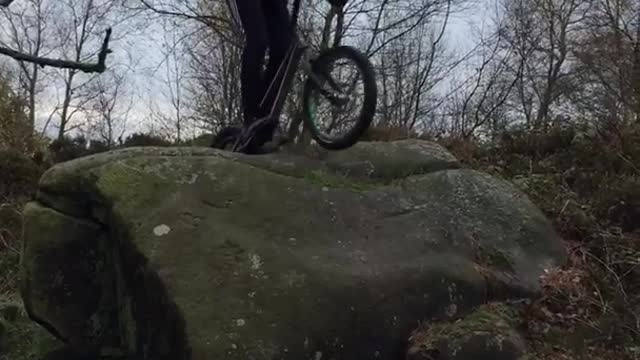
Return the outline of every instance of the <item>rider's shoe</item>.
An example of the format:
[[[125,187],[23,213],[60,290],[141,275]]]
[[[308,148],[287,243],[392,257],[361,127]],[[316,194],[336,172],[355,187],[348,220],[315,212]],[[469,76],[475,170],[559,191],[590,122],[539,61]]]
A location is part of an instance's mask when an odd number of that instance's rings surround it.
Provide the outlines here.
[[[258,155],[262,155],[274,153],[278,151],[279,150],[279,146],[275,143],[271,142],[268,142],[258,147],[248,148],[245,154]]]
[[[242,128],[233,126],[229,126],[224,128],[215,135],[210,146],[217,149],[223,149],[230,145],[232,146],[237,138],[242,132]]]
[[[273,139],[273,134],[278,124],[277,119],[267,118],[257,119],[247,130],[253,132],[253,135],[246,144],[239,149],[239,151],[248,154],[264,154],[276,151],[265,145]]]

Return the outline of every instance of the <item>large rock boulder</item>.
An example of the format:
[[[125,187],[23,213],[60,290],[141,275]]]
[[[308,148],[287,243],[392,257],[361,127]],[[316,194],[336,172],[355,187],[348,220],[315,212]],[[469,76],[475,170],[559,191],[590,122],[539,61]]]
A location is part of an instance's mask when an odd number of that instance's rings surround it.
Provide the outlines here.
[[[247,156],[203,148],[134,148],[87,157],[58,165],[42,176],[38,198],[25,208],[25,236],[22,264],[22,295],[30,316],[77,351],[107,355],[135,355],[137,359],[389,359],[404,356],[409,335],[420,319],[458,316],[490,300],[528,297],[538,292],[538,278],[546,268],[562,263],[565,254],[549,222],[527,198],[508,183],[480,172],[461,168],[454,156],[435,144],[416,140],[387,143],[363,143],[339,153],[318,152],[314,158],[286,153],[263,156]]]

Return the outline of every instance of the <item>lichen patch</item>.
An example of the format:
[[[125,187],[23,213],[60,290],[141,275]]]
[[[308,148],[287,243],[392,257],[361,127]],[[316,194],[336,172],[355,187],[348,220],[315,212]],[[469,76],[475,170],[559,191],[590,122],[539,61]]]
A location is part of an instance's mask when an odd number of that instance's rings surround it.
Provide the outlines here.
[[[153,234],[158,237],[164,236],[170,233],[171,229],[168,225],[164,224],[161,224],[153,228]]]

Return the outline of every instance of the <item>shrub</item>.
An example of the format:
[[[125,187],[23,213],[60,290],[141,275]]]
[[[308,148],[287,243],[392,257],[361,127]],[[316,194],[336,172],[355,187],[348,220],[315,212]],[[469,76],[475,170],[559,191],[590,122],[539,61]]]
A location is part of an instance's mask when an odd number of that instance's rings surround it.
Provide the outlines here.
[[[398,126],[370,126],[364,134],[359,141],[389,141],[402,140],[410,138],[416,138],[417,134],[411,131],[407,131],[404,127]]]
[[[591,354],[586,359],[626,358],[640,339],[640,209],[640,154],[640,126],[625,126],[603,132],[583,133],[581,128],[553,128],[546,132],[528,132],[518,128],[509,130],[487,149],[455,139],[445,139],[441,142],[460,158],[468,158],[467,163],[481,170],[495,172],[497,164],[499,174],[510,180],[528,195],[553,223],[566,245],[570,255],[568,264],[558,269],[551,269],[541,280],[543,296],[532,304],[526,313],[528,335],[538,358],[556,358],[545,356],[556,351],[549,344],[553,343],[572,353],[561,340],[573,341],[580,348],[588,348]],[[604,356],[605,349],[623,354],[622,356]]]
[[[170,146],[171,142],[161,137],[149,134],[139,133],[134,133],[126,138],[123,144],[123,147],[149,146]]]
[[[9,86],[6,80],[0,75],[0,150],[12,149],[26,153],[33,153],[36,149],[38,143],[30,124],[27,115],[24,110],[24,102]]]
[[[27,196],[35,192],[39,178],[46,168],[46,164],[37,162],[32,158],[19,151],[12,149],[0,150],[0,179],[0,201]]]
[[[88,145],[87,154],[87,155],[92,154],[100,153],[108,151],[111,149],[110,145],[106,143],[108,142],[97,140],[91,140]]]
[[[545,132],[540,130],[529,130],[521,126],[516,126],[503,132],[499,137],[496,145],[503,153],[518,154],[538,159],[560,151],[571,148],[576,134],[576,129],[568,127],[554,127]]]
[[[63,162],[84,156],[88,153],[87,144],[87,140],[82,136],[72,138],[66,137],[54,140],[49,146],[49,150],[51,154],[52,160],[56,163]]]
[[[35,193],[39,179],[46,168],[45,162],[37,162],[31,157],[19,150],[7,148],[0,150],[0,268],[0,296],[6,292],[14,291],[17,283],[17,273],[19,241],[22,228],[22,218],[21,211],[22,203],[30,198]]]

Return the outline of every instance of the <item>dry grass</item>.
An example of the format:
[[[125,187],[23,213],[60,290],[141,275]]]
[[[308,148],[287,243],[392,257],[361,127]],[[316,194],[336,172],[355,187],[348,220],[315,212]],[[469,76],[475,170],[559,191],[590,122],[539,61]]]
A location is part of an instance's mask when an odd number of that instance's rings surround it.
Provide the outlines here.
[[[509,179],[528,195],[547,215],[563,239],[569,255],[569,261],[564,267],[551,270],[542,277],[543,296],[525,309],[523,317],[531,349],[536,359],[640,359],[640,302],[640,172],[635,164],[640,163],[640,130],[634,128],[621,131],[609,136],[601,134],[597,137],[577,140],[566,128],[561,134],[515,134],[498,143],[482,146],[466,140],[448,139],[442,143],[468,165]]]
[[[0,200],[0,297],[14,294],[17,288],[18,278],[18,267],[20,243],[22,231],[22,210],[24,203],[30,199],[35,192],[39,178],[46,168],[46,164],[36,161],[29,155],[24,154],[20,149],[5,149],[0,151]]]
[[[18,267],[21,229],[22,225],[21,204],[0,203],[0,297],[13,294],[17,291],[18,275]]]

